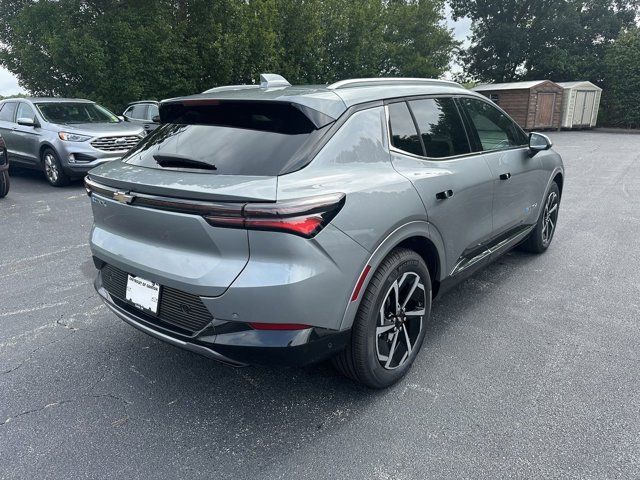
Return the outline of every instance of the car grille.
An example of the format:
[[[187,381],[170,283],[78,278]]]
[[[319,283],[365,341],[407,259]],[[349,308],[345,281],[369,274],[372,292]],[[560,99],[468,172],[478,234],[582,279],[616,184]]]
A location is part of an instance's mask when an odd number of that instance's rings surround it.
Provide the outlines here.
[[[127,151],[134,147],[141,140],[140,136],[135,135],[133,136],[116,136],[100,137],[95,139],[90,142],[94,148],[104,151]]]
[[[159,307],[157,315],[139,309],[126,301],[126,288],[128,273],[107,264],[101,269],[103,286],[111,296],[118,299],[121,307],[124,302],[128,310],[133,311],[147,320],[165,327],[168,325],[179,329],[179,333],[185,333],[192,334],[205,328],[214,318],[204,305],[198,296],[165,286],[161,287]]]

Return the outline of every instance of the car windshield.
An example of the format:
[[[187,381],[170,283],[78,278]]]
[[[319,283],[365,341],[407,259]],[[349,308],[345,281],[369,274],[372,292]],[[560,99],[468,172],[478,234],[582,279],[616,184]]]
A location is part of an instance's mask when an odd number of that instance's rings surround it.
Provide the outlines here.
[[[93,103],[67,102],[51,102],[49,103],[37,103],[36,106],[46,121],[53,123],[73,124],[94,123],[119,123],[119,118],[104,107]]]

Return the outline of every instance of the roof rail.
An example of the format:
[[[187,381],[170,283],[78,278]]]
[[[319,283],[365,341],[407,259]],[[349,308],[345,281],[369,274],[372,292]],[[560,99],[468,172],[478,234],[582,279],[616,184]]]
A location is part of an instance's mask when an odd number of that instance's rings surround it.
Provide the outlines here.
[[[225,86],[221,86],[212,88],[207,90],[201,93],[209,93],[225,91],[234,90],[248,89],[252,89],[259,88],[259,86],[257,85],[229,85]]]
[[[454,87],[465,88],[454,81],[424,78],[387,77],[381,77],[379,78],[366,78],[350,79],[339,81],[327,86],[328,89],[334,90],[346,88],[373,86],[382,86],[386,85],[390,86],[409,85],[444,85]]]

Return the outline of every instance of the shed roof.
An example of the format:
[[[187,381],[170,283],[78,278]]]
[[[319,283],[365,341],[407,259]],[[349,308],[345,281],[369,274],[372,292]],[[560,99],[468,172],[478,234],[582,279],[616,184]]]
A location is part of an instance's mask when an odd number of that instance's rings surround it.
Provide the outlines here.
[[[485,91],[508,90],[519,90],[530,89],[541,84],[546,82],[550,83],[555,84],[555,83],[549,80],[540,80],[536,81],[531,81],[513,82],[505,83],[483,84],[475,86],[472,90],[477,91]]]
[[[578,87],[589,88],[600,90],[602,90],[601,88],[591,82],[587,81],[573,81],[571,82],[558,82],[558,86],[559,85],[565,89],[569,89]]]

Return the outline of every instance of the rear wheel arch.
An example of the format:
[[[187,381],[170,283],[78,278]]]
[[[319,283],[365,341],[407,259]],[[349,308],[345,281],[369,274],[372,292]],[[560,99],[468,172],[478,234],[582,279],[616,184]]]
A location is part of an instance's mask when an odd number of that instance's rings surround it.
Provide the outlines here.
[[[360,287],[357,299],[352,301],[350,296],[341,324],[341,330],[351,328],[364,293],[377,269],[393,250],[399,248],[407,248],[413,250],[421,256],[427,265],[432,285],[432,297],[436,296],[440,283],[440,279],[444,257],[443,245],[439,246],[439,238],[430,238],[430,224],[425,221],[413,221],[399,227],[391,233],[379,244],[354,280],[354,289],[365,269],[369,268],[365,278]]]
[[[437,295],[440,284],[439,280],[441,267],[437,248],[433,242],[428,237],[422,236],[414,236],[407,238],[398,244],[393,248],[406,248],[414,251],[420,255],[428,267],[432,286],[432,298]]]

